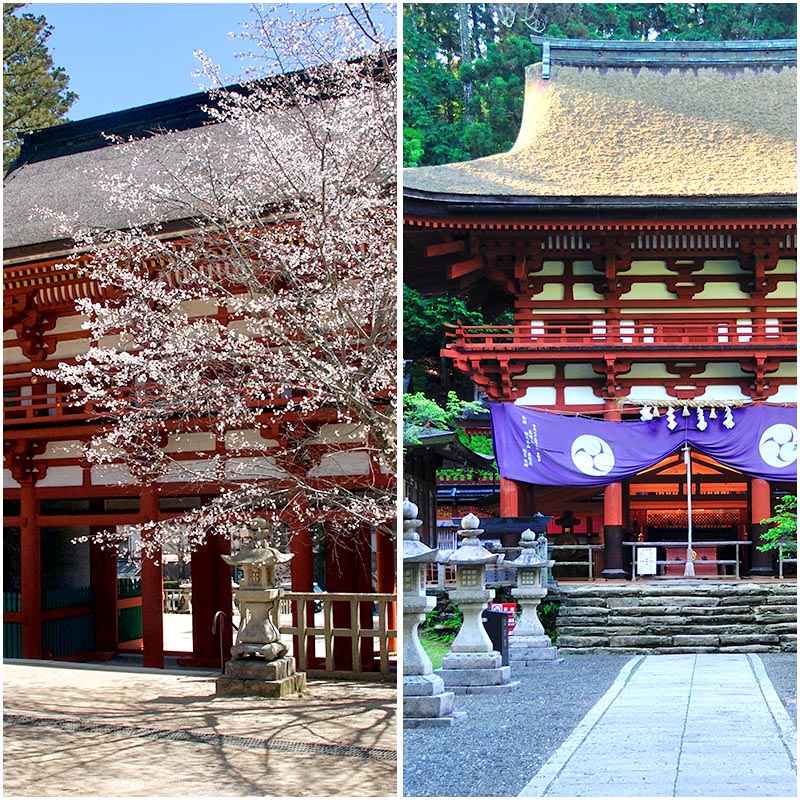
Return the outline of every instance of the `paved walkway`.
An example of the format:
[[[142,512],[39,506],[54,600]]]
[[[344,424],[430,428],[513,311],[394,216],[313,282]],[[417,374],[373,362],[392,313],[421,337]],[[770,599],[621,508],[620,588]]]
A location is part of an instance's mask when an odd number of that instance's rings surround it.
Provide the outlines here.
[[[778,698],[757,655],[692,655],[637,656],[625,665],[614,684],[522,791],[519,796],[600,797],[668,797],[672,796],[797,797],[796,727]]]
[[[4,740],[3,794],[8,797],[99,796],[159,796],[182,797],[243,796],[397,796],[396,688],[389,684],[342,681],[312,681],[307,696],[289,699],[215,697],[214,673],[197,671],[171,674],[166,671],[30,662],[5,662],[3,668]]]

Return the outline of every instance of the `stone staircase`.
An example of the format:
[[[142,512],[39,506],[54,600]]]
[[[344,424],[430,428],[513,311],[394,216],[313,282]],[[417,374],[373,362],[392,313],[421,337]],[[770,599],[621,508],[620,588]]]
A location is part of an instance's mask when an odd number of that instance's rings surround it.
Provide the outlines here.
[[[744,653],[797,652],[797,584],[793,582],[718,582],[685,580],[652,580],[647,582],[562,585],[550,590],[544,602],[561,602],[557,623],[557,646],[560,654],[587,652],[645,654],[694,653]]]

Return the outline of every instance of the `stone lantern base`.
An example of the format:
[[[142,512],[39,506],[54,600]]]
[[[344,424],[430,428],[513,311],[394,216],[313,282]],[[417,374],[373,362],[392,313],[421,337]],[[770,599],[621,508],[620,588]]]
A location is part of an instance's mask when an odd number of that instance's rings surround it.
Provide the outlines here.
[[[462,721],[466,716],[466,712],[453,711],[454,699],[454,692],[445,692],[443,680],[438,675],[428,674],[415,676],[403,676],[403,726],[409,728],[432,727],[448,727]]]
[[[520,687],[520,681],[511,681],[511,666],[502,666],[502,655],[496,651],[471,653],[450,653],[443,658],[442,668],[434,672],[442,678],[446,688],[456,694],[503,693],[514,691]]]
[[[532,666],[540,664],[553,664],[560,663],[564,659],[558,656],[557,648],[552,645],[549,635],[533,636],[512,637],[509,646],[509,660],[514,664],[520,666]]]
[[[266,661],[259,658],[233,659],[225,662],[224,675],[216,679],[216,694],[223,697],[242,696],[255,696],[284,698],[304,692],[306,688],[306,673],[297,671],[294,656],[283,656],[272,661]]]

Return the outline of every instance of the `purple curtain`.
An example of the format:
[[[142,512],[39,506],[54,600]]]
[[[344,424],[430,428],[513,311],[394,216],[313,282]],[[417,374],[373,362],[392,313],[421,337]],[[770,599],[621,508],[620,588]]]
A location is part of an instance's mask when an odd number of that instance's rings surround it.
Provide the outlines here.
[[[691,447],[710,456],[722,464],[751,476],[773,481],[797,481],[797,409],[765,405],[717,411],[717,419],[708,419],[708,409],[698,416],[698,409],[691,409],[689,417],[682,417],[681,410],[647,421],[618,422],[528,410],[508,403],[490,406],[495,453],[500,473],[505,478],[541,485],[568,486],[603,486],[626,479],[656,464],[688,442]],[[667,426],[672,418],[676,424],[672,430]]]

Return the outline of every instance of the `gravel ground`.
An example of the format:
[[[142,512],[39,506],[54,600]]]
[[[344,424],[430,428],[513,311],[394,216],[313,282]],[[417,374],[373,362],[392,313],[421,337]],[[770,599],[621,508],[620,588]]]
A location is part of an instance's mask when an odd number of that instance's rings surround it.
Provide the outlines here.
[[[513,667],[513,679],[521,681],[520,689],[509,694],[456,696],[456,709],[468,712],[465,720],[449,728],[405,730],[403,737],[403,783],[405,796],[465,797],[470,796],[516,796],[611,685],[622,667],[632,656],[598,654],[565,656],[562,663],[527,669]]]
[[[623,666],[633,656],[603,654],[567,655],[560,664],[524,669],[514,667],[513,677],[521,681],[520,689],[509,694],[456,696],[456,709],[468,712],[465,720],[449,728],[405,730],[403,737],[403,795],[409,797],[516,796],[608,689]],[[760,654],[770,680],[792,719],[796,719],[796,654]]]
[[[767,674],[775,690],[789,714],[792,720],[797,720],[797,653],[777,653],[775,654],[758,654]]]

